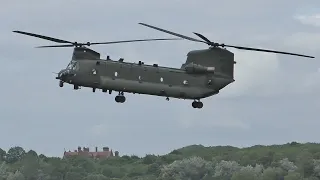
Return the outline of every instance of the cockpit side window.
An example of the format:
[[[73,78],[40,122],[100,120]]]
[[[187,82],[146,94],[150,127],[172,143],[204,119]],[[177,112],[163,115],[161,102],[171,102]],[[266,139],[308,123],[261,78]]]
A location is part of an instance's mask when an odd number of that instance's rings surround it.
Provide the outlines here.
[[[78,70],[79,68],[79,63],[76,61],[71,61],[67,67],[67,69],[74,70]]]

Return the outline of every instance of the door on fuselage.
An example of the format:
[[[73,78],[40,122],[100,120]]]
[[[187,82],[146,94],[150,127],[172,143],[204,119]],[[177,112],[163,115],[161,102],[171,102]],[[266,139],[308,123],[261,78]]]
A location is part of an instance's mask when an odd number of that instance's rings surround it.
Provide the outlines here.
[[[90,84],[94,87],[98,88],[100,85],[100,77],[102,73],[103,75],[102,71],[104,71],[106,67],[106,64],[105,63],[100,61],[96,61],[95,66],[93,66],[90,72],[90,77],[89,75],[90,79],[89,77]]]

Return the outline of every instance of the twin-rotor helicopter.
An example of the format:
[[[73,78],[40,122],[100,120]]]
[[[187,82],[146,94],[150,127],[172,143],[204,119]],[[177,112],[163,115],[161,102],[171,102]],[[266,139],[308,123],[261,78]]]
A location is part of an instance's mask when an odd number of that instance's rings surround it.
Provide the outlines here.
[[[59,43],[62,45],[40,46],[41,48],[50,47],[74,47],[72,58],[66,68],[61,70],[56,77],[59,81],[59,86],[63,87],[64,83],[73,84],[75,91],[81,87],[87,87],[92,88],[93,92],[99,89],[110,94],[114,91],[118,92],[114,100],[119,103],[124,103],[126,100],[124,93],[142,94],[165,97],[166,99],[173,98],[193,100],[191,107],[201,109],[203,106],[202,99],[218,94],[223,88],[235,81],[234,76],[234,53],[224,48],[229,47],[238,49],[274,53],[298,56],[310,58],[315,58],[311,56],[285,52],[229,45],[212,42],[200,33],[193,33],[201,39],[193,38],[163,29],[143,23],[138,24],[160,31],[179,37],[180,38],[144,39],[118,41],[93,43],[88,42],[84,43],[73,42],[37,34],[20,31],[13,31],[13,32],[35,37]],[[87,47],[92,45],[121,43],[151,41],[178,40],[182,39],[209,44],[209,49],[193,50],[187,53],[187,58],[184,64],[179,68],[158,66],[158,64],[148,65],[140,61],[136,63],[130,62],[126,62],[121,58],[118,60],[111,60],[109,56],[105,59],[101,59],[99,53]]]

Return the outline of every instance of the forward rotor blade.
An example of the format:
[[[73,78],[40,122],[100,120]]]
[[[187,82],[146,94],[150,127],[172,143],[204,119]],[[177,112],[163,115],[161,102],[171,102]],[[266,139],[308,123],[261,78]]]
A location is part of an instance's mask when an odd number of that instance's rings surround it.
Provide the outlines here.
[[[39,46],[35,48],[45,48],[58,47],[72,47],[75,45],[71,44],[66,44],[68,45],[55,45],[43,46]]]
[[[13,32],[26,35],[35,37],[51,41],[59,43],[68,43],[73,44],[72,42],[68,41],[55,38],[41,35],[27,32],[19,31],[13,31]]]
[[[206,43],[207,45],[207,42],[203,41],[193,38],[183,35],[173,32],[163,29],[150,25],[143,23],[138,23],[138,24],[154,29],[170,34],[178,37],[192,41]]]
[[[282,54],[291,55],[305,57],[310,58],[314,58],[316,57],[304,55],[300,54],[298,54],[287,52],[278,51],[265,49],[252,48],[248,47],[236,46],[230,45],[220,44],[220,46],[225,47],[231,47],[244,50],[249,50],[262,52],[266,52],[275,53]]]
[[[193,32],[194,34],[198,36],[209,44],[210,44],[210,45],[214,43],[212,42],[204,36],[203,35],[199,33]]]
[[[89,43],[90,44],[86,43],[78,43],[78,45],[87,45],[85,46],[97,45],[108,44],[125,43],[135,42],[144,41],[152,41],[169,40],[183,40],[179,38],[159,38],[157,39],[141,39],[131,40],[115,41],[105,42]],[[58,47],[72,47],[75,45],[69,44],[65,45],[57,45],[41,46],[37,47],[37,48],[41,48]]]

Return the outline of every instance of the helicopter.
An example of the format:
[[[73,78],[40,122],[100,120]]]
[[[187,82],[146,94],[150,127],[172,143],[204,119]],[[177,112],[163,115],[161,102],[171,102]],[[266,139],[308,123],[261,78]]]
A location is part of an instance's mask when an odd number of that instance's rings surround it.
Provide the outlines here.
[[[192,100],[192,108],[201,109],[203,105],[202,99],[218,94],[224,88],[235,81],[234,76],[234,53],[224,47],[230,47],[238,49],[274,53],[298,56],[310,58],[315,57],[305,55],[286,52],[222,44],[211,41],[201,34],[194,32],[200,39],[193,38],[144,23],[138,23],[138,24],[160,31],[179,37],[180,38],[148,39],[93,43],[80,43],[63,40],[47,36],[20,31],[13,31],[13,32],[44,39],[58,43],[65,43],[61,45],[39,46],[39,48],[54,47],[74,47],[73,51],[72,58],[67,67],[61,70],[56,77],[59,81],[59,86],[63,87],[65,83],[72,84],[75,90],[81,87],[92,88],[93,93],[98,89],[110,94],[114,91],[118,92],[114,99],[118,103],[124,103],[126,100],[124,93],[140,94],[165,97],[168,102],[170,98]],[[143,41],[155,41],[157,40],[188,40],[207,44],[210,48],[188,51],[185,63],[182,64],[180,68],[160,66],[158,64],[148,65],[141,61],[136,63],[132,62],[125,62],[123,58],[116,60],[112,60],[108,55],[106,59],[101,58],[99,53],[85,46],[103,44],[110,44]]]

